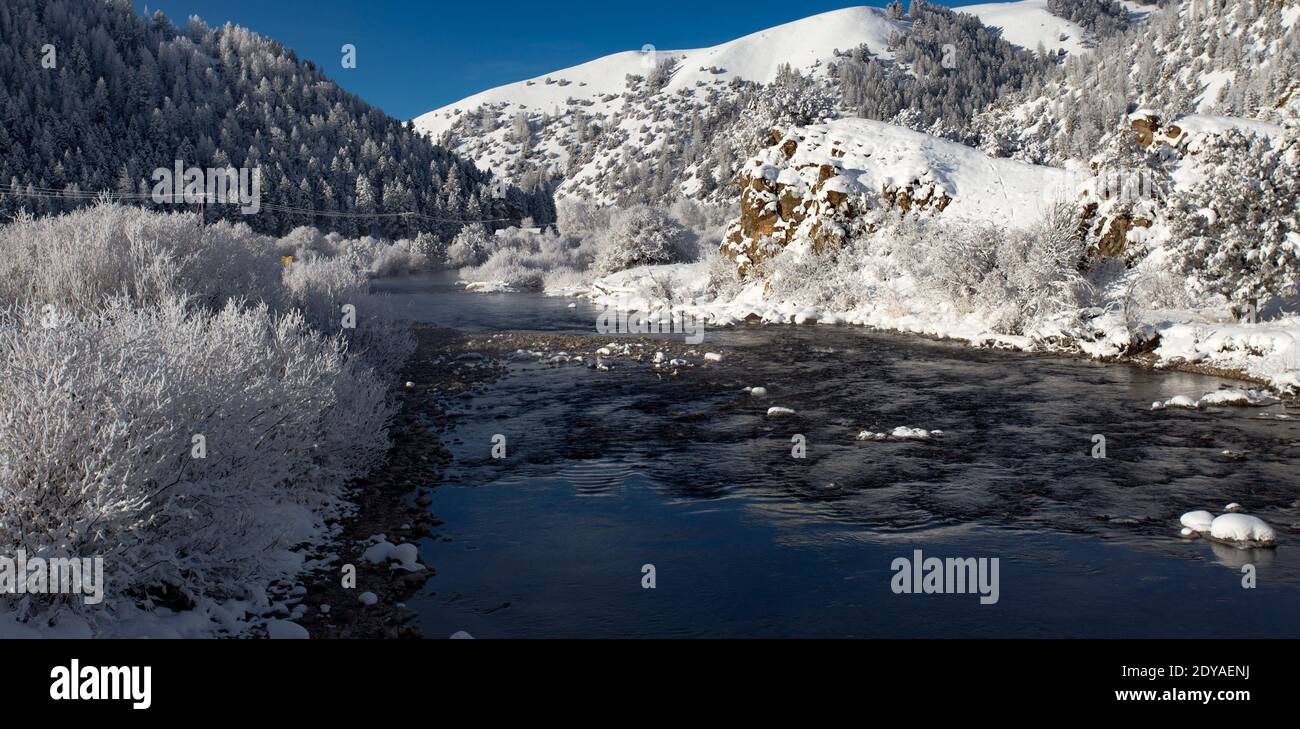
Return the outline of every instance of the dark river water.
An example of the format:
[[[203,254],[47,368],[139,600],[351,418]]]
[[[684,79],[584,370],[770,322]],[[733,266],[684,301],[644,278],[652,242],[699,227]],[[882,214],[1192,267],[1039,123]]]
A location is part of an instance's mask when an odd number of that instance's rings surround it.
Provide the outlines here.
[[[659,379],[642,367],[615,367],[608,372],[522,360],[483,393],[458,405],[463,415],[447,438],[455,457],[430,507],[445,524],[421,545],[422,559],[438,571],[412,605],[430,638],[465,630],[477,637],[1077,637],[1300,637],[1300,555],[1291,526],[1300,519],[1300,425],[1285,408],[1152,412],[1150,403],[1180,394],[1197,397],[1228,383],[1215,378],[986,350],[852,327],[745,327],[707,332],[702,350],[725,348],[724,365],[695,368],[680,380]],[[594,334],[595,311],[584,302],[525,294],[482,295],[460,292],[446,276],[378,282],[413,319],[473,331],[524,330]],[[894,559],[923,557],[998,560],[997,603],[985,604],[974,594],[896,594]],[[1178,537],[1180,513],[1201,508],[1217,513],[1234,500],[1278,529],[1281,544],[1273,550],[1242,550]],[[945,432],[928,442],[857,442],[858,431],[889,431],[899,425]],[[491,458],[493,436],[506,436],[507,458]],[[774,420],[765,415],[770,405],[793,408],[797,415]],[[1106,459],[1093,458],[1095,435],[1105,436]],[[653,565],[655,588],[643,588],[643,566]],[[743,392],[754,385],[770,390],[761,401]],[[792,453],[796,435],[807,446],[804,459]]]

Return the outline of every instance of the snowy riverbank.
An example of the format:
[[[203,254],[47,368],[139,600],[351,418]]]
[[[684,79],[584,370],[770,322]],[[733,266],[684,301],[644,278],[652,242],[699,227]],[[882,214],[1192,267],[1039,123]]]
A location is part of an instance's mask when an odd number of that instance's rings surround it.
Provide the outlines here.
[[[873,304],[838,310],[808,306],[796,301],[773,300],[762,282],[750,283],[729,299],[708,299],[708,265],[703,263],[639,267],[596,280],[586,295],[595,305],[645,313],[653,317],[700,317],[708,327],[724,327],[746,322],[805,325],[851,325],[967,342],[973,346],[1071,354],[1102,360],[1115,360],[1136,352],[1151,352],[1139,362],[1159,368],[1185,368],[1236,376],[1265,384],[1281,394],[1300,394],[1300,316],[1290,315],[1255,324],[1216,320],[1214,309],[1147,312],[1136,320],[1117,311],[1083,310],[1061,317],[1019,336],[995,332],[988,318],[959,312],[950,306],[918,296],[905,278],[899,279]],[[668,299],[662,295],[666,287],[673,293]]]

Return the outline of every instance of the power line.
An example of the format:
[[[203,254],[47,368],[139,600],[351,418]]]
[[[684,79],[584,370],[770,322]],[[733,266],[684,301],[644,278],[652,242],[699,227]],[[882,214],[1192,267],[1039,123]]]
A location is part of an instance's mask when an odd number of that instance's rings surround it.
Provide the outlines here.
[[[358,219],[391,218],[408,218],[413,217],[431,222],[446,223],[454,223],[464,225],[480,223],[511,222],[521,222],[520,218],[466,219],[444,218],[429,215],[415,211],[405,211],[381,213],[362,213],[350,211],[329,211],[263,202],[258,208],[271,211],[309,215],[316,217]],[[152,200],[153,196],[147,193],[129,193],[101,191],[61,190],[28,186],[21,189],[8,189],[0,188],[0,199],[6,195],[44,199],[59,199],[83,201],[106,199],[111,201],[120,199],[141,200]]]

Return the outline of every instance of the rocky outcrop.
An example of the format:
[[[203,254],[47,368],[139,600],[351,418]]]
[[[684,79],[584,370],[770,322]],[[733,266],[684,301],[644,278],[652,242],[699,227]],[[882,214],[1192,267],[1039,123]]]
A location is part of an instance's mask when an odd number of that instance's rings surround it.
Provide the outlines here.
[[[1143,146],[1148,148],[1161,145],[1167,146],[1177,151],[1181,151],[1190,136],[1176,124],[1162,125],[1161,119],[1156,112],[1148,110],[1142,110],[1130,115],[1129,120],[1138,140]]]
[[[742,274],[762,273],[763,262],[787,248],[812,252],[828,251],[869,234],[896,217],[939,217],[977,224],[1023,228],[1038,223],[1059,199],[1074,200],[1088,173],[992,157],[974,148],[903,127],[869,119],[847,118],[821,124],[772,131],[767,148],[743,165],[738,177],[741,213],[728,229],[721,251],[736,261]]]
[[[878,225],[883,212],[896,209],[913,214],[942,212],[953,201],[948,191],[921,175],[902,183],[889,179],[873,189],[864,184],[865,170],[853,166],[846,143],[820,130],[794,129],[788,134],[773,129],[770,147],[747,164],[739,173],[740,217],[728,227],[721,250],[735,260],[742,275],[748,275],[765,260],[798,241],[820,252],[844,245],[852,236],[872,232]]]

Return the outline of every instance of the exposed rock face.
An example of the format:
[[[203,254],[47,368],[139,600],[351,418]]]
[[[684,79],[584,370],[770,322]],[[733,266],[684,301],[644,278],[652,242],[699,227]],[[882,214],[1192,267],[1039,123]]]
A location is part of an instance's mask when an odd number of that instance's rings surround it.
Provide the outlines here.
[[[847,118],[819,124],[771,132],[769,147],[743,165],[737,179],[741,192],[741,215],[728,229],[721,251],[735,260],[742,275],[762,275],[763,263],[786,248],[803,252],[824,252],[862,238],[897,216],[921,218],[935,216],[978,224],[1023,228],[1038,223],[1058,200],[1075,198],[1088,176],[1086,171],[1055,168],[990,156],[974,148],[895,125],[868,119]]]
[[[1151,227],[1152,221],[1145,217],[1134,217],[1127,213],[1118,213],[1111,216],[1096,217],[1097,204],[1090,204],[1085,207],[1084,225],[1091,240],[1095,240],[1098,254],[1102,257],[1119,257],[1124,255],[1128,248],[1130,231],[1140,228],[1146,229]]]
[[[1141,144],[1149,148],[1155,145],[1166,145],[1180,152],[1188,140],[1189,135],[1176,124],[1162,125],[1160,117],[1153,111],[1143,110],[1130,115],[1130,124]]]
[[[854,235],[871,232],[878,226],[881,212],[896,209],[917,214],[943,211],[953,200],[946,190],[920,175],[902,184],[888,180],[874,190],[864,185],[864,170],[846,166],[846,143],[821,133],[795,128],[788,135],[773,129],[771,147],[746,165],[739,174],[741,217],[729,227],[721,250],[736,261],[741,275],[748,275],[754,267],[796,241],[805,241],[819,252],[842,246]]]

